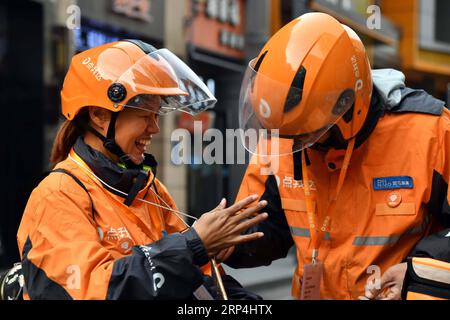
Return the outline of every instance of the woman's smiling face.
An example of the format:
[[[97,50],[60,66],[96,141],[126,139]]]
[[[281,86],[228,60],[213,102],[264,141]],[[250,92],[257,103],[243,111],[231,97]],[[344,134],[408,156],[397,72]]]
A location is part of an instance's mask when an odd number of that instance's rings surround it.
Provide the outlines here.
[[[146,96],[139,99],[139,103],[134,107],[125,107],[120,113],[117,119],[115,140],[124,153],[129,155],[131,159],[135,164],[139,164],[143,162],[146,149],[149,145],[151,143],[152,135],[160,132],[160,129],[158,125],[159,116],[157,112],[159,111],[161,103],[161,98],[158,96]]]

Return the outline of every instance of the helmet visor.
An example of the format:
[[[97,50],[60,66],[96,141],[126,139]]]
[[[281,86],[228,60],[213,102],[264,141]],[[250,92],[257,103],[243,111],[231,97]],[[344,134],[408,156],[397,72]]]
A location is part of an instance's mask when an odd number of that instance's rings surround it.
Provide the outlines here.
[[[116,80],[125,87],[131,97],[145,94],[150,95],[159,95],[162,99],[160,113],[164,114],[173,111],[177,110],[189,113],[193,115],[205,110],[213,107],[217,101],[206,85],[202,81],[184,62],[167,49],[161,49],[150,53],[140,59]],[[116,104],[122,106],[127,106],[125,105]]]
[[[144,111],[152,113],[159,115],[164,115],[169,112],[165,112],[162,108],[163,103],[161,97],[157,95],[141,94],[132,98],[125,104],[120,104],[121,107],[133,110],[137,110]]]
[[[316,142],[351,108],[354,102],[354,95],[353,90],[345,90],[340,92],[333,90],[320,89],[309,92],[305,102],[305,95],[303,91],[307,86],[308,74],[303,87],[296,87],[273,79],[255,70],[256,59],[252,59],[245,73],[241,88],[239,103],[239,123],[241,131],[241,140],[244,147],[248,152],[265,156],[271,155],[276,156],[290,154],[312,146]]]

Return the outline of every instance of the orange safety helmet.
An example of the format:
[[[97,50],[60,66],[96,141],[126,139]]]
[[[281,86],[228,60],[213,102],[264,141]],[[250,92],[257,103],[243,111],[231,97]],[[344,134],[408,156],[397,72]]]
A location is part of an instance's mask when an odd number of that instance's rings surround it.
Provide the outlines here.
[[[123,101],[129,101],[136,96],[144,94],[157,95],[165,97],[162,112],[170,111],[179,109],[194,114],[215,105],[216,100],[209,90],[192,70],[168,50],[164,49],[157,50],[153,46],[138,40],[123,40],[92,48],[78,54],[73,57],[61,91],[62,105],[62,113],[68,120],[72,120],[84,106],[96,106],[116,112],[121,111],[126,105]]]
[[[322,13],[309,13],[301,16],[286,25],[270,38],[261,51],[258,57],[251,61],[244,77],[241,89],[240,102],[240,125],[242,129],[275,129],[280,138],[293,138],[295,142],[289,152],[299,151],[310,146],[319,140],[322,135],[334,125],[338,127],[344,139],[348,140],[356,135],[363,125],[369,109],[372,90],[371,68],[362,42],[355,32],[329,15]]]
[[[140,166],[133,163],[130,158],[115,142],[115,125],[119,112],[127,107],[142,109],[151,112],[162,114],[176,110],[194,114],[213,107],[217,101],[207,87],[195,73],[182,61],[167,49],[156,49],[152,46],[139,40],[123,40],[92,48],[78,54],[73,57],[61,91],[62,105],[62,113],[70,121],[74,120],[78,126],[95,134],[103,143],[104,147],[117,156],[130,168]],[[88,105],[107,109],[113,112],[110,121],[106,137],[93,128],[85,120],[76,118],[80,110]],[[156,110],[148,108],[145,97],[151,95],[161,96],[161,106]]]

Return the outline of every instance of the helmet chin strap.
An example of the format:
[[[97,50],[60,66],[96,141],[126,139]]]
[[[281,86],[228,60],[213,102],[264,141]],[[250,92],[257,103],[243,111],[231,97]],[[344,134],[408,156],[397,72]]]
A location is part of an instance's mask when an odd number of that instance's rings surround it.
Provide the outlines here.
[[[103,142],[103,146],[110,152],[115,155],[119,157],[120,161],[123,162],[128,169],[141,169],[143,164],[135,164],[131,159],[129,155],[125,153],[115,141],[115,126],[119,113],[114,111],[111,115],[111,119],[108,128],[106,137],[104,136],[84,121],[79,119],[74,119],[77,125],[88,131],[92,133]]]
[[[143,168],[143,163],[139,164],[135,164],[127,154],[125,154],[115,140],[115,125],[118,117],[118,113],[111,113],[111,119],[108,128],[107,132],[107,136],[105,137],[87,123],[82,120],[76,119],[76,124],[89,131],[97,137],[103,142],[103,146],[110,152],[118,156],[120,161],[124,163],[127,169],[138,169],[139,171],[135,179],[133,184],[126,197],[124,203],[125,205],[130,206],[133,202],[141,189],[145,184],[147,180],[148,174]],[[156,167],[156,162],[153,157],[150,162]]]
[[[122,161],[128,169],[142,169],[142,164],[136,165],[131,159],[129,155],[125,153],[115,141],[115,126],[119,113],[115,112],[111,116],[111,120],[108,129],[106,139],[103,140],[103,146],[109,151],[119,157],[120,161]]]
[[[317,147],[320,149],[326,150],[330,148],[341,149],[346,149],[351,139],[357,135],[355,131],[356,122],[354,120],[356,117],[356,109],[354,106],[348,110],[342,117],[339,121],[332,126],[329,131],[329,137],[322,143],[317,143]],[[344,119],[350,112],[352,113],[349,121],[351,122],[350,124],[353,135],[350,139],[345,139],[338,124],[344,120]]]

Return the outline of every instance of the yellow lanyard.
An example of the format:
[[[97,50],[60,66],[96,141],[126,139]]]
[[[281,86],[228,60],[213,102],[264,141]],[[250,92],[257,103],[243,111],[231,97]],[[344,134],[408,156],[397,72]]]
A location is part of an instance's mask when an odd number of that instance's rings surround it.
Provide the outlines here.
[[[335,209],[336,203],[337,200],[343,185],[350,160],[354,148],[355,140],[354,138],[349,141],[348,145],[340,173],[335,197],[331,201],[328,207],[327,214],[320,229],[317,228],[317,216],[314,212],[314,208],[310,190],[310,183],[306,161],[305,150],[302,153],[302,170],[304,190],[310,232],[310,236],[312,245],[312,262],[315,263],[318,256],[318,251],[330,222],[330,217]]]

